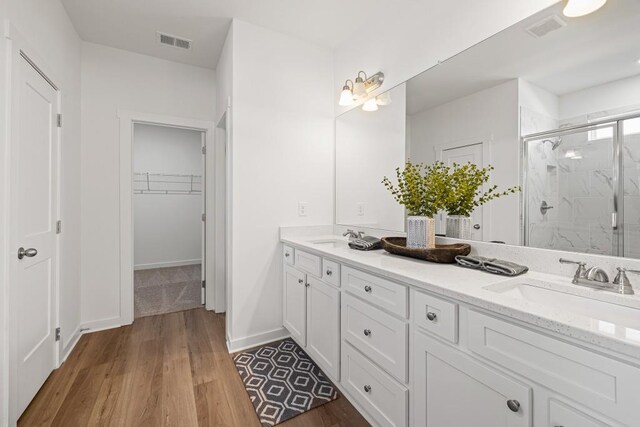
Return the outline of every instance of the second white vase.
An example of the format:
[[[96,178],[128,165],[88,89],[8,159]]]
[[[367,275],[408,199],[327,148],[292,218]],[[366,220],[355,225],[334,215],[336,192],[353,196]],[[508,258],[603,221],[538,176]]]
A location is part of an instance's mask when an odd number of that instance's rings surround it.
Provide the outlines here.
[[[435,219],[424,216],[409,216],[407,219],[407,248],[421,249],[430,248],[435,248]]]

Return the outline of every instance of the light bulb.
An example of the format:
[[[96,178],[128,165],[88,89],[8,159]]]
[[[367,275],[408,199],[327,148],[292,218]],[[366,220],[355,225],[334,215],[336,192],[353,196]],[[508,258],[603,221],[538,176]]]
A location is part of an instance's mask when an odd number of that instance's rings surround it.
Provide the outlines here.
[[[568,0],[567,4],[563,10],[563,14],[568,17],[579,17],[587,15],[594,12],[599,9],[605,4],[607,0]]]
[[[390,105],[392,101],[391,98],[390,91],[388,91],[381,94],[376,97],[376,103],[380,106],[386,106]]]
[[[353,104],[354,102],[353,95],[350,89],[346,86],[345,86],[342,91],[340,96],[339,105],[344,106],[349,106]]]
[[[375,98],[371,98],[364,103],[362,109],[365,111],[370,112],[377,111],[378,109],[378,105]]]
[[[355,81],[353,89],[353,97],[357,100],[365,98],[367,95],[367,93],[363,79],[361,77],[357,77]]]

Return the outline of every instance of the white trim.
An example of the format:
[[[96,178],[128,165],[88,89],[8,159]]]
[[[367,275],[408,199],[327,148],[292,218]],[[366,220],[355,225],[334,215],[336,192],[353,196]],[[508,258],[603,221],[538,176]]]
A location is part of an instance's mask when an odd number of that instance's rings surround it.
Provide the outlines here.
[[[173,261],[144,264],[134,265],[134,271],[161,268],[175,267],[193,265],[198,265],[202,263],[202,259],[193,259],[191,260]]]
[[[114,318],[109,318],[92,321],[81,324],[81,333],[83,334],[96,332],[104,330],[113,329],[123,326],[120,322],[120,317],[112,317]]]
[[[63,346],[60,360],[58,366],[60,366],[67,358],[71,353],[77,344],[83,333],[81,328],[79,325],[78,327],[71,336],[71,338],[67,344]]]
[[[289,332],[283,327],[276,329],[253,335],[233,340],[228,340],[226,342],[229,353],[234,353],[272,342],[286,338],[290,336]]]
[[[133,128],[135,123],[142,123],[196,130],[204,132],[207,146],[213,146],[214,122],[180,117],[153,114],[124,110],[118,110],[117,114],[120,124],[120,141],[119,145],[120,169],[119,185],[120,190],[120,310],[119,325],[131,324],[134,319],[133,262],[133,186],[132,181],[133,165]],[[206,232],[206,244],[209,253],[215,254],[215,248],[214,233]],[[207,155],[207,167],[212,165],[215,155]],[[215,170],[210,166],[209,170]]]

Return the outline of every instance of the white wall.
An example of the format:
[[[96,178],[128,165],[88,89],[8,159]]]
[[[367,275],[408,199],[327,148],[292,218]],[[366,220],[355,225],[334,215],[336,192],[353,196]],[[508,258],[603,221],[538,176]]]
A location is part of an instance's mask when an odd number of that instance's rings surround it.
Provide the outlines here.
[[[82,216],[83,220],[82,233],[82,323],[90,327],[118,325],[120,320],[119,231],[119,122],[117,116],[118,109],[205,120],[215,120],[215,71],[168,61],[98,45],[82,42],[82,141]]]
[[[404,231],[405,213],[404,208],[398,204],[381,182],[385,175],[396,183],[396,167],[402,167],[407,158],[406,151],[406,85],[402,84],[389,91],[392,103],[387,106],[380,106],[376,112],[367,112],[358,107],[336,118],[336,224],[356,225],[379,229]]]
[[[50,71],[62,94],[62,110],[65,116],[61,147],[61,214],[64,230],[60,238],[60,325],[62,332],[63,357],[70,348],[79,330],[80,320],[80,193],[80,40],[60,1],[8,0],[0,2],[0,24],[7,18],[37,54],[40,65]],[[3,225],[0,229],[0,260],[0,301],[0,326],[1,370],[0,375],[2,386],[0,390],[0,426],[7,422],[6,388],[7,384],[6,343],[3,339],[6,332],[6,292],[8,284],[5,251],[10,250],[5,239],[9,226],[6,222],[5,209],[5,198],[8,182],[0,177],[0,219]],[[4,133],[6,126],[5,96],[7,92],[4,86],[7,42],[0,36],[0,80],[3,86],[0,105],[0,156],[3,172],[8,170],[5,153],[6,141]]]
[[[134,269],[153,268],[193,264],[200,264],[202,257],[202,227],[203,197],[202,193],[190,194],[159,194],[143,193],[134,195]],[[133,170],[138,173],[190,175],[201,176],[195,180],[194,189],[202,191],[202,133],[198,131],[142,124],[135,124],[134,128],[133,151]],[[191,188],[191,180],[184,178],[164,178],[151,176],[150,180],[177,181],[181,183],[148,183],[151,189],[165,189],[187,191]],[[133,189],[146,189],[148,184],[144,182],[136,182]],[[144,177],[136,176],[134,180],[144,180]]]
[[[610,114],[616,114],[626,107],[630,109],[636,109],[640,108],[640,75],[615,81],[583,90],[567,94],[560,97],[560,114],[559,118],[562,120],[573,119],[583,119],[586,114],[602,113],[607,116],[607,109]]]
[[[240,21],[233,21],[233,84],[232,199],[233,221],[232,227],[231,306],[226,319],[231,322],[230,341],[232,349],[282,335],[282,273],[281,246],[278,242],[279,225],[329,224],[333,222],[334,138],[333,114],[334,102],[332,86],[332,59],[330,51],[269,30]],[[298,202],[308,202],[308,216],[298,217]]]
[[[519,185],[520,180],[519,163],[520,158],[518,116],[518,80],[512,80],[502,84],[467,96],[410,116],[411,136],[409,157],[416,162],[431,163],[438,160],[436,148],[462,146],[481,142],[489,147],[488,152],[489,158],[483,159],[485,166],[492,164],[495,168],[491,175],[490,184],[494,184],[503,189]],[[504,241],[510,244],[517,244],[520,238],[519,209],[519,196],[511,195],[489,202],[484,209],[484,218],[489,217],[489,224],[485,223],[485,233],[482,238],[487,241],[495,240]]]
[[[403,2],[400,7],[389,8],[387,17],[384,22],[371,23],[367,31],[356,32],[352,37],[342,43],[334,53],[334,76],[333,93],[336,100],[346,78],[353,79],[359,70],[364,70],[369,74],[382,70],[385,74],[385,83],[376,93],[384,91],[412,77],[446,59],[537,12],[538,12],[560,0],[499,0],[483,1],[454,0],[442,1]],[[339,107],[336,102],[336,115],[346,108]]]

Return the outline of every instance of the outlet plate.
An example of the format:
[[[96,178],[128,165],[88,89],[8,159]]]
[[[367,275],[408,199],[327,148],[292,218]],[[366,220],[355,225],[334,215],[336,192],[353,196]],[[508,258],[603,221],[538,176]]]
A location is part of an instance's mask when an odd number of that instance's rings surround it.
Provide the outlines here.
[[[302,217],[305,216],[307,216],[308,208],[308,203],[306,202],[299,202],[298,205],[298,215]]]
[[[357,212],[357,216],[364,216],[365,214],[365,204],[362,202],[361,202],[357,204],[356,208]]]

